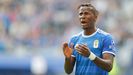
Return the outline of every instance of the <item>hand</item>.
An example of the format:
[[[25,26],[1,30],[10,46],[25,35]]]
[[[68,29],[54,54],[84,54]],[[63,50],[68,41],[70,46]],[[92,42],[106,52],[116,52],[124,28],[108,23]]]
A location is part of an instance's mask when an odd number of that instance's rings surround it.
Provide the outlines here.
[[[66,58],[70,58],[72,53],[72,49],[73,45],[71,43],[71,47],[72,48],[68,47],[68,43],[64,43],[63,46],[63,52]]]
[[[90,49],[86,46],[88,45],[82,44],[78,44],[76,47],[77,52],[82,55],[86,57],[89,57],[90,53]]]

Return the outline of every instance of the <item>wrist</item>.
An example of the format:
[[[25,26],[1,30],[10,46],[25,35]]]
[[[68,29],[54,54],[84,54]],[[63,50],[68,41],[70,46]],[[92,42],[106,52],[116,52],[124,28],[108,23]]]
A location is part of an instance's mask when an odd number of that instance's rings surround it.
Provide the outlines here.
[[[93,61],[94,60],[96,59],[96,55],[92,52],[90,52],[90,54],[88,58]]]
[[[70,58],[65,57],[65,60],[70,60]]]

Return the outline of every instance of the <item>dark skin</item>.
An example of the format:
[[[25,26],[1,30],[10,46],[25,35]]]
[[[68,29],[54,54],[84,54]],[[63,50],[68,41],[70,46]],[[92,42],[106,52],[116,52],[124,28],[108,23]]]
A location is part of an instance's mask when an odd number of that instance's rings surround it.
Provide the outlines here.
[[[89,35],[93,34],[96,30],[95,21],[96,23],[97,15],[94,15],[92,11],[89,10],[89,7],[85,6],[83,6],[79,8],[79,17],[81,24],[82,28],[84,31],[84,35]],[[72,52],[73,44],[71,44],[71,47],[68,47],[68,43],[64,43],[63,46],[63,50],[65,57],[65,62],[64,69],[65,67],[65,72],[68,74],[72,73],[75,63],[75,57],[73,57],[71,56]],[[108,53],[104,53],[102,58],[96,57],[94,61],[93,59],[93,61],[96,65],[109,72],[112,70],[113,65],[114,57],[113,55]],[[90,53],[90,49],[84,44],[78,44],[80,45],[76,46],[76,49],[78,53],[85,57],[89,57]]]

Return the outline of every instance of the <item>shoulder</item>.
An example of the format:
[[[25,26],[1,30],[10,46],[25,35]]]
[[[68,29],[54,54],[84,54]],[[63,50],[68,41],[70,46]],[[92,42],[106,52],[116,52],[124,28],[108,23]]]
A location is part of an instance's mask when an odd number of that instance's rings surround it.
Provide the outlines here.
[[[81,36],[83,31],[80,32],[72,36],[71,39],[75,39],[80,37]]]
[[[81,31],[80,33],[76,34],[71,37],[70,42],[76,43],[77,41],[80,37],[82,33]]]
[[[75,45],[82,33],[80,31],[80,33],[73,35],[69,41],[69,47],[71,42],[75,47]]]
[[[106,38],[112,38],[112,35],[111,34],[100,29],[98,29],[98,34],[103,37]]]

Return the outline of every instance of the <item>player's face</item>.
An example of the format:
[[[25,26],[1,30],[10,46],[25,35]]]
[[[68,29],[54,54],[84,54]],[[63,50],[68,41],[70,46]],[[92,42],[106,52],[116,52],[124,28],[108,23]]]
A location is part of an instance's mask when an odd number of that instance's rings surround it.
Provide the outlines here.
[[[94,24],[96,20],[96,17],[93,13],[89,8],[90,7],[83,6],[85,7],[80,7],[79,10],[79,17],[82,28],[85,29],[94,28]]]

